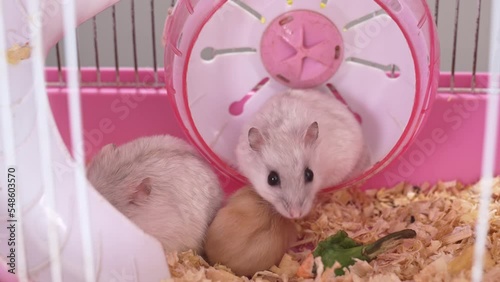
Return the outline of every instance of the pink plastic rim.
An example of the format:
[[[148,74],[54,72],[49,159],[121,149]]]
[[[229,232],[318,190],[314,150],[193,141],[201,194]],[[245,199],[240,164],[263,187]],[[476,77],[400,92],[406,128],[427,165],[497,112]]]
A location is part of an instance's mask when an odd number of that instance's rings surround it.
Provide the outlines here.
[[[324,190],[325,192],[346,187],[351,186],[366,180],[376,174],[405,152],[416,137],[423,124],[428,117],[427,113],[431,106],[435,98],[438,88],[440,64],[439,41],[436,30],[429,7],[425,1],[418,2],[411,0],[374,0],[377,4],[381,6],[395,22],[402,32],[408,44],[414,62],[416,79],[415,101],[410,118],[406,127],[398,141],[391,151],[385,157],[359,176],[351,180],[334,187]],[[424,30],[423,34],[428,36],[429,44],[428,64],[423,60],[418,60],[418,52],[422,50],[417,50],[411,41],[411,37],[407,29],[407,23],[394,15],[402,11],[402,6],[400,2],[406,2],[406,10],[410,7],[416,8],[420,4],[419,8],[424,11],[419,21],[419,28],[424,27],[427,21],[428,30]],[[429,69],[429,75],[426,77],[422,77],[422,71],[427,65]],[[423,105],[418,104],[422,94],[420,89],[425,89]]]
[[[295,10],[283,14],[275,18],[266,29],[261,40],[261,58],[266,69],[275,80],[289,87],[296,88],[309,88],[318,86],[328,81],[334,74],[340,66],[343,59],[343,43],[342,36],[333,22],[323,15],[313,11],[303,10]]]
[[[384,158],[376,163],[369,169],[354,179],[324,190],[329,191],[342,188],[360,183],[375,175],[388,165],[399,156],[404,153],[415,138],[421,127],[428,117],[427,113],[432,105],[437,91],[439,71],[439,42],[430,10],[425,0],[418,1],[412,0],[374,0],[394,21],[402,32],[409,46],[414,64],[416,79],[415,101],[408,124],[396,144]],[[185,54],[183,54],[173,46],[165,47],[165,78],[167,82],[167,90],[177,118],[187,137],[216,168],[220,172],[242,183],[248,182],[238,171],[220,158],[205,141],[197,129],[190,111],[186,89],[187,83],[187,65],[195,42],[204,26],[221,6],[228,0],[220,0],[212,6],[216,7],[207,13],[195,30]],[[182,84],[180,93],[176,91],[173,81],[174,71],[172,65],[175,56],[183,57]],[[406,21],[402,20],[403,16],[420,16],[418,27],[421,31],[416,35],[411,33],[412,26]],[[411,39],[417,36],[425,37],[428,50],[422,50],[415,47]],[[418,8],[420,13],[416,15],[417,11],[412,11],[409,7]],[[427,59],[418,60],[419,55],[426,55]],[[177,3],[179,5],[190,0],[182,0]],[[171,32],[172,26],[164,31]],[[398,17],[398,13],[407,14]],[[424,75],[424,70],[428,71],[428,75]],[[181,94],[182,98],[177,96]]]

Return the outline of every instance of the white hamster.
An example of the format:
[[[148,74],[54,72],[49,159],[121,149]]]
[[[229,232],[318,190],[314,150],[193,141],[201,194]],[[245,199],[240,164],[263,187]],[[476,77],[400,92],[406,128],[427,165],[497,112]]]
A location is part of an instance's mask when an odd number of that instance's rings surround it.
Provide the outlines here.
[[[224,195],[217,177],[208,164],[195,150],[191,145],[181,139],[168,135],[142,137],[117,147],[112,144],[105,145],[90,162],[87,171],[87,176],[91,184],[117,209],[144,231],[159,240],[166,252],[193,250],[199,254],[203,254],[203,244],[207,229],[221,205]]]
[[[365,144],[361,126],[347,106],[330,94],[313,89],[288,90],[271,97],[257,112],[243,128],[236,149],[236,154],[239,171],[247,178],[260,196],[271,203],[279,213],[288,218],[302,218],[310,212],[317,194],[320,190],[331,187],[364,170],[360,163],[368,164]]]

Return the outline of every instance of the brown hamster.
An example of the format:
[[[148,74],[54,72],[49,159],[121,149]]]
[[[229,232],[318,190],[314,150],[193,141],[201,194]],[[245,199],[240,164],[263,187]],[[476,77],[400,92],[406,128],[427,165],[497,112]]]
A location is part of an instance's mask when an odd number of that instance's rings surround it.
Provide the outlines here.
[[[257,272],[267,270],[274,265],[278,264],[286,252],[297,239],[297,233],[294,223],[276,212],[272,205],[263,199],[251,187],[244,187],[235,192],[228,200],[227,204],[219,210],[215,218],[209,227],[205,243],[205,253],[208,260],[211,264],[219,263],[229,267],[237,276],[251,276]]]
[[[159,240],[166,252],[193,250],[201,254],[203,249],[203,242],[208,227],[222,203],[224,195],[216,175],[210,166],[196,151],[193,147],[183,140],[169,135],[142,137],[117,147],[112,144],[104,146],[90,163],[87,172],[88,179],[98,192],[106,198],[115,208],[126,216],[145,232]]]

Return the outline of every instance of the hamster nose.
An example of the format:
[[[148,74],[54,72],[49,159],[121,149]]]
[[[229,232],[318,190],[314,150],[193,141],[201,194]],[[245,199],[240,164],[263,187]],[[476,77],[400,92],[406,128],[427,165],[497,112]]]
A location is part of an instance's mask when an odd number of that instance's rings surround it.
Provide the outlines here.
[[[299,218],[301,215],[301,210],[297,208],[291,208],[289,211],[290,216],[293,218]]]

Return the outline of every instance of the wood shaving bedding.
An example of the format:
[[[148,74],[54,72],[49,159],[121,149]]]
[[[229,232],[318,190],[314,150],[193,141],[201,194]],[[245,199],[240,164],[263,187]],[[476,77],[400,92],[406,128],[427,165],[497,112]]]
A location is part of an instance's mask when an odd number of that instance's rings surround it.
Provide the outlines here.
[[[434,186],[425,185],[418,187],[401,183],[390,189],[362,191],[354,188],[335,191],[322,195],[318,204],[308,217],[296,223],[300,236],[296,246],[285,255],[280,264],[269,269],[255,274],[251,279],[235,276],[230,269],[221,265],[210,266],[205,260],[192,252],[172,253],[167,256],[168,264],[173,277],[167,281],[248,281],[291,282],[295,281],[314,282],[327,281],[350,282],[367,281],[371,282],[408,281],[422,282],[433,281],[470,281],[474,249],[474,233],[479,197],[479,184],[465,185],[453,180],[453,182],[441,182]],[[315,260],[318,266],[316,278],[301,278],[296,275],[300,266],[319,242],[334,234],[339,230],[345,230],[351,238],[363,243],[372,242],[389,233],[401,230],[409,227],[417,232],[417,239],[408,239],[392,252],[383,254],[371,262],[358,261],[346,271],[345,275],[338,277],[334,276],[335,265],[332,269],[324,269],[319,258]],[[500,178],[496,178],[490,210],[490,229],[488,235],[483,282],[500,281],[500,271]]]

